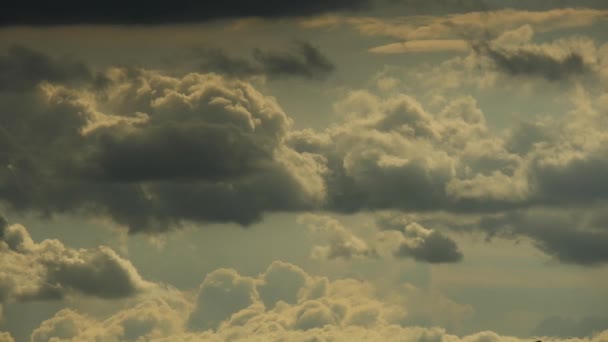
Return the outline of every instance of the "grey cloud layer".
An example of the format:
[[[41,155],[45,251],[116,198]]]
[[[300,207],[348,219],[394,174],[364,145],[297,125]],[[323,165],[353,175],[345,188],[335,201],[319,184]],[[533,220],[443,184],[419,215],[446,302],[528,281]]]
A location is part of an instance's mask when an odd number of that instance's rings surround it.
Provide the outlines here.
[[[127,7],[123,2],[112,0],[88,4],[73,0],[66,0],[50,5],[44,1],[30,1],[26,3],[14,4],[0,15],[0,26],[17,25],[59,25],[82,24],[171,24],[203,22],[222,19],[249,17],[275,18],[313,15],[342,10],[355,10],[363,8],[369,5],[369,0],[313,0],[302,3],[280,0],[261,1],[231,0],[219,2],[196,2],[180,0],[169,3],[158,1],[143,1],[131,2]]]

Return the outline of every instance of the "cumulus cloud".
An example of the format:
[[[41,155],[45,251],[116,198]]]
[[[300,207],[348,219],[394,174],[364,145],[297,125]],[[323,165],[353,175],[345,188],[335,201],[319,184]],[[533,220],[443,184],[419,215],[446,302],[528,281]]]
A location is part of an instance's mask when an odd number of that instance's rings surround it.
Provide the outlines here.
[[[191,306],[180,292],[173,292],[169,295],[157,295],[153,298],[147,298],[130,308],[118,311],[105,319],[100,320],[90,316],[71,309],[62,309],[49,319],[45,321],[33,331],[30,338],[32,342],[55,341],[74,341],[91,340],[120,341],[153,340],[182,333],[184,329],[184,321]]]
[[[201,60],[200,65],[200,69],[205,72],[214,71],[232,76],[240,77],[244,77],[260,75],[272,78],[300,77],[310,79],[323,79],[335,69],[335,65],[318,49],[309,43],[305,42],[296,42],[291,51],[286,52],[265,51],[257,48],[253,52],[253,60],[228,56],[220,50],[204,49],[200,49],[196,50],[197,57]]]
[[[46,341],[55,338],[63,341],[98,340],[118,341],[124,340],[171,341],[215,341],[234,340],[261,341],[276,340],[307,341],[313,339],[324,339],[358,341],[375,340],[398,341],[450,341],[457,342],[506,341],[519,342],[525,339],[499,335],[488,330],[461,337],[447,333],[443,328],[418,327],[411,324],[406,318],[410,310],[417,312],[415,307],[424,296],[417,290],[411,287],[399,292],[404,298],[382,295],[369,283],[348,278],[330,281],[326,278],[309,275],[294,265],[278,261],[255,278],[241,275],[234,270],[220,269],[208,274],[200,288],[194,306],[183,292],[173,291],[157,297],[144,299],[133,307],[116,312],[105,318],[95,318],[70,309],[61,310],[34,330],[31,336],[32,341]],[[260,296],[264,297],[262,288],[277,279],[295,279],[286,283],[288,290],[277,295],[275,305],[266,306]],[[190,326],[193,316],[201,315],[201,310],[215,317],[211,319],[214,323],[204,329]],[[432,303],[436,309],[458,316],[466,315],[466,308],[454,311],[446,301]],[[580,339],[581,342],[599,342],[606,337],[606,332],[599,332],[595,336]],[[542,338],[548,341],[563,341],[558,338]],[[208,297],[213,292],[216,296]]]
[[[16,210],[38,210],[46,212],[63,212],[84,209],[108,215],[133,231],[163,230],[183,220],[249,223],[259,220],[265,211],[288,211],[316,207],[324,199],[323,168],[321,161],[308,154],[299,154],[282,143],[292,121],[274,99],[263,95],[249,83],[237,80],[229,80],[215,74],[189,74],[177,79],[154,71],[119,69],[108,69],[104,76],[109,80],[105,87],[74,87],[46,82],[40,83],[34,92],[20,94],[16,102],[2,101],[0,140],[6,148],[0,154],[0,197]]]
[[[525,192],[525,180],[521,181],[515,172],[521,164],[521,157],[507,151],[502,141],[490,133],[486,125],[485,116],[473,98],[465,97],[453,100],[438,113],[429,113],[415,98],[402,94],[383,99],[364,91],[359,91],[348,96],[337,108],[348,120],[321,133],[315,138],[311,132],[292,133],[288,142],[300,152],[318,154],[327,160],[328,170],[325,174],[328,195],[327,206],[335,211],[352,212],[361,210],[396,209],[407,211],[446,210],[484,211],[494,207],[509,207],[520,201]],[[474,182],[479,175],[508,178],[524,184],[511,190],[496,188],[498,181],[479,182],[474,193],[463,193],[471,187],[458,187],[456,182]]]
[[[294,130],[292,121],[275,99],[258,92],[251,83],[218,75],[193,73],[178,77],[151,70],[112,68],[105,71],[106,85],[76,87],[66,82],[59,84],[42,81],[33,90],[17,94],[16,101],[2,101],[0,141],[5,147],[0,153],[0,197],[12,210],[47,213],[76,212],[108,216],[133,232],[166,230],[186,222],[235,222],[247,226],[271,212],[306,212],[318,209],[341,213],[395,209],[402,212],[499,213],[509,210],[546,206],[557,207],[597,204],[608,199],[602,176],[606,168],[606,121],[600,105],[581,89],[572,94],[572,109],[563,116],[529,120],[501,135],[488,127],[486,116],[472,96],[464,96],[445,101],[442,106],[425,106],[414,96],[394,92],[384,98],[365,90],[351,92],[333,107],[342,120],[322,131]],[[338,224],[317,224],[325,242],[317,246],[315,255],[324,258],[375,256],[375,247]],[[418,233],[417,240],[403,245],[400,255],[433,262],[457,261],[460,255],[454,242],[436,232]],[[587,264],[585,260],[560,254],[564,247],[555,240],[545,240],[528,233],[542,250],[564,261]],[[531,40],[533,32],[526,26],[498,37],[499,46],[519,46]],[[603,263],[603,254],[598,253],[591,263]],[[546,49],[558,48],[561,43],[551,43]],[[433,260],[439,250],[448,253]]]
[[[443,234],[435,230],[428,229],[416,222],[410,221],[403,217],[398,215],[383,215],[378,218],[376,222],[380,229],[391,232],[382,237],[394,244],[397,243],[397,247],[394,252],[394,256],[402,258],[412,258],[417,261],[432,263],[448,263],[461,261],[463,255],[455,241]]]
[[[239,275],[235,270],[229,269],[219,269],[207,275],[200,287],[195,308],[189,318],[188,325],[191,330],[205,330],[217,328],[221,322],[229,318],[233,314],[251,305],[258,299],[258,295],[255,284],[255,279]]]
[[[350,213],[366,210],[398,210],[404,212],[435,212],[442,211],[465,214],[495,214],[546,206],[556,209],[589,205],[603,208],[607,192],[600,177],[606,168],[605,147],[607,122],[600,108],[584,90],[580,89],[571,94],[572,109],[561,117],[540,117],[517,124],[505,134],[496,134],[487,127],[485,116],[472,97],[462,97],[448,102],[437,113],[430,113],[413,97],[402,95],[394,95],[384,99],[365,91],[353,92],[335,107],[346,118],[344,123],[317,133],[310,130],[290,133],[288,143],[301,153],[317,154],[327,161],[327,207],[334,211]],[[538,248],[560,261],[581,264],[601,264],[607,260],[600,246],[606,246],[602,233],[595,228],[577,229],[578,223],[562,229],[553,229],[551,236],[536,229],[516,230],[519,236],[529,237]],[[458,261],[462,256],[453,241],[439,234],[411,228],[424,242],[404,244],[399,255],[430,261],[432,249],[447,253],[434,261]]]
[[[107,299],[127,298],[152,288],[153,284],[143,280],[133,265],[127,260],[121,257],[109,247],[101,246],[95,249],[73,249],[65,246],[58,240],[47,239],[39,243],[33,241],[25,227],[18,224],[4,226],[0,231],[0,266],[0,301],[16,301],[61,299],[70,294],[78,294]]]

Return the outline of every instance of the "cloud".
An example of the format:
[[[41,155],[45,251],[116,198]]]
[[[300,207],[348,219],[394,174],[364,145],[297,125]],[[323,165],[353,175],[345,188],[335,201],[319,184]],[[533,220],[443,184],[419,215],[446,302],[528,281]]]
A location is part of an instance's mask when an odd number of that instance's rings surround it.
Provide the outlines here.
[[[0,237],[0,301],[17,301],[59,299],[71,294],[78,294],[107,299],[125,298],[133,296],[152,288],[153,284],[143,280],[131,263],[121,257],[109,247],[101,246],[95,249],[72,249],[65,246],[59,241],[48,239],[38,243],[34,242],[23,225],[15,224],[5,226]]]
[[[330,281],[326,278],[309,275],[294,265],[276,261],[266,271],[254,278],[241,275],[233,269],[219,269],[208,274],[200,288],[193,308],[186,294],[178,291],[167,292],[162,296],[144,298],[137,304],[101,318],[88,316],[71,309],[62,309],[32,332],[31,341],[45,341],[57,338],[68,341],[91,340],[208,341],[235,340],[259,341],[278,340],[303,341],[314,339],[325,339],[359,341],[373,340],[392,341],[447,341],[460,342],[503,341],[518,342],[530,340],[498,335],[490,330],[460,337],[447,333],[445,329],[414,326],[406,318],[409,312],[423,312],[415,307],[430,299],[411,286],[397,292],[400,296],[383,293],[369,283],[348,278]],[[279,298],[274,306],[264,306],[256,294],[261,292],[259,286],[267,286],[271,274],[280,275],[277,279],[299,279],[288,283],[289,291],[283,292],[285,298]],[[449,312],[457,318],[467,314],[467,308],[454,309],[456,303],[435,299],[430,301],[428,310],[439,310],[444,313]],[[202,310],[212,316],[209,322],[214,322],[207,330],[193,331],[187,323],[196,315],[200,314]],[[593,337],[581,338],[580,342],[599,342],[606,337],[606,332],[600,332]],[[548,341],[564,341],[558,338],[542,338]]]
[[[292,304],[297,303],[300,293],[306,286],[309,279],[308,274],[300,268],[292,264],[276,261],[271,264],[263,275],[261,275],[257,288],[260,298],[266,308],[271,309],[280,301]]]
[[[232,269],[219,269],[207,275],[200,287],[195,308],[189,317],[188,324],[189,329],[194,331],[201,330],[216,329],[220,323],[239,311],[251,305],[258,300],[258,295],[255,284],[255,280],[253,278],[242,276]]]
[[[191,307],[185,297],[177,291],[157,294],[152,298],[146,298],[129,308],[121,310],[102,320],[83,314],[71,309],[62,309],[49,319],[45,320],[40,326],[33,331],[30,338],[32,342],[53,341],[57,340],[68,341],[96,340],[117,341],[134,341],[140,339],[152,340],[181,333],[184,329],[184,322]]]
[[[67,212],[83,209],[112,217],[116,222],[128,226],[131,231],[165,230],[184,221],[252,223],[260,219],[264,212],[297,210],[316,207],[324,198],[323,165],[311,155],[297,153],[282,143],[292,121],[273,98],[263,95],[248,82],[227,79],[215,74],[190,74],[177,78],[154,71],[111,68],[105,72],[108,82],[105,87],[75,87],[45,82],[40,83],[34,91],[17,95],[16,102],[2,101],[0,140],[7,148],[0,152],[0,197],[16,210],[37,210],[50,213]]]
[[[426,228],[412,219],[404,215],[392,214],[379,214],[376,219],[376,225],[383,233],[380,238],[393,245],[393,253],[395,257],[402,258],[411,258],[419,262],[436,263],[452,263],[462,261],[463,255],[455,241],[449,237],[436,230]]]
[[[203,49],[196,50],[197,57],[201,60],[200,65],[200,69],[205,72],[213,71],[232,76],[239,77],[246,77],[259,75],[271,78],[301,77],[308,79],[322,79],[335,70],[335,65],[315,47],[309,43],[303,42],[294,43],[294,48],[289,52],[282,52],[266,51],[259,49],[253,50],[253,60],[241,58],[231,57],[219,50]]]
[[[588,27],[599,21],[605,20],[608,11],[604,9],[582,8],[553,8],[541,11],[519,10],[510,8],[490,10],[486,7],[476,11],[461,13],[452,13],[444,15],[413,15],[397,17],[366,17],[326,16],[302,20],[302,26],[312,28],[333,27],[339,25],[349,25],[364,35],[389,37],[407,41],[445,39],[478,39],[487,36],[488,32],[492,34],[504,32],[529,23],[535,31],[547,32],[565,28]]]
[[[223,2],[203,2],[176,1],[168,5],[157,1],[133,3],[129,8],[124,7],[122,3],[114,0],[85,6],[77,1],[67,1],[51,6],[41,1],[13,6],[0,16],[0,25],[4,26],[13,25],[59,25],[82,24],[177,24],[203,22],[215,20],[248,17],[276,18],[287,17],[307,16],[343,10],[357,10],[368,6],[370,2],[363,0],[337,0],[325,1],[315,0],[300,4],[282,0],[260,1],[231,0]]]
[[[22,91],[34,89],[41,81],[45,81],[58,83],[73,82],[81,82],[92,81],[94,77],[93,73],[85,64],[65,58],[63,59],[52,58],[40,52],[18,45],[11,45],[8,49],[6,55],[0,55],[0,91]]]
[[[14,340],[11,335],[7,332],[0,332],[0,342],[14,342]]]
[[[315,246],[312,252],[312,257],[322,259],[342,259],[377,257],[377,251],[365,241],[356,235],[349,229],[345,227],[337,220],[331,217],[312,214],[307,214],[299,217],[297,222],[307,225],[310,231],[327,244],[319,245]]]
[[[436,52],[447,51],[466,51],[470,49],[469,45],[466,41],[454,39],[452,40],[415,40],[398,43],[393,43],[375,47],[369,49],[369,52],[381,54],[414,53]]]
[[[583,75],[591,72],[595,69],[596,59],[592,56],[596,54],[593,42],[580,39],[564,39],[555,41],[549,44],[533,44],[529,42],[534,34],[530,25],[525,25],[517,29],[507,31],[493,41],[484,41],[473,43],[473,48],[477,53],[490,59],[494,66],[503,73],[513,76],[528,77],[541,77],[551,81],[558,81],[578,75]]]
[[[570,211],[562,210],[533,209],[525,211],[520,211],[498,215],[482,217],[479,224],[481,228],[494,235],[516,238],[522,236],[530,238],[540,250],[562,262],[587,266],[597,266],[608,262],[608,254],[605,247],[608,243],[608,233],[603,226],[586,222],[583,217],[587,213],[575,210]]]

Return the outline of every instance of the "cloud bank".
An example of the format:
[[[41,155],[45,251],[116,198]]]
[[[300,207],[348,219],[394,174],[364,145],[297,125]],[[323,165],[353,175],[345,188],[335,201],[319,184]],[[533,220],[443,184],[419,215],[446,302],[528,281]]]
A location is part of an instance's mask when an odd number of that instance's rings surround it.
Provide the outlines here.
[[[475,342],[488,341],[507,341],[516,342],[530,340],[498,335],[490,330],[460,337],[450,334],[441,328],[412,326],[406,323],[408,315],[415,314],[417,309],[404,298],[378,293],[371,284],[353,279],[329,280],[323,277],[309,275],[297,266],[279,261],[274,261],[265,272],[255,277],[244,276],[231,269],[219,269],[208,274],[200,286],[193,303],[187,300],[188,294],[174,291],[152,298],[146,298],[130,308],[121,310],[101,319],[88,316],[71,309],[63,309],[41,324],[31,335],[32,341],[47,341],[56,338],[63,341],[96,340],[118,341],[123,340],[174,341],[222,341],[228,339],[238,341],[275,341],[287,339],[291,341],[307,341],[313,339],[347,341],[362,341],[375,340],[420,342],[425,341]],[[579,338],[576,342],[601,342],[607,336],[605,331],[588,338]],[[418,299],[421,294],[411,287],[399,292]],[[463,316],[462,308],[451,311],[442,308],[445,315]],[[566,340],[547,337],[542,340],[557,342]],[[272,291],[280,285],[281,291]]]

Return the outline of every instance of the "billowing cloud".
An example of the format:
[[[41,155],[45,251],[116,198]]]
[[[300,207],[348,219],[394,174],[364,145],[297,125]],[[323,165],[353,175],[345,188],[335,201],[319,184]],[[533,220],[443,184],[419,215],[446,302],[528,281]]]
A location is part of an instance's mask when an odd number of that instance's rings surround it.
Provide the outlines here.
[[[196,51],[197,58],[201,60],[200,65],[201,70],[207,72],[213,71],[232,76],[241,77],[254,76],[259,75],[271,78],[277,78],[300,77],[310,79],[323,79],[335,69],[335,65],[319,50],[309,43],[303,42],[296,42],[292,51],[286,52],[265,51],[260,49],[254,49],[252,59],[231,57],[220,50],[198,49]]]
[[[95,249],[72,249],[63,245],[60,241],[48,239],[38,243],[33,241],[25,227],[18,224],[4,226],[0,231],[0,301],[16,301],[60,299],[70,294],[78,294],[110,299],[131,297],[153,287],[153,284],[143,280],[131,263],[121,257],[109,247],[101,246]]]
[[[499,214],[509,210],[548,206],[553,207],[595,205],[608,199],[602,176],[606,168],[605,147],[607,123],[600,107],[582,89],[572,94],[572,110],[561,117],[531,119],[501,135],[488,127],[486,116],[471,95],[452,99],[431,110],[412,95],[396,93],[382,97],[365,90],[351,92],[334,106],[342,121],[322,131],[294,130],[292,120],[274,99],[259,92],[251,83],[218,75],[193,73],[178,77],[152,70],[111,68],[104,72],[106,83],[102,88],[92,84],[76,87],[67,82],[60,84],[43,81],[30,91],[15,94],[19,101],[2,101],[0,140],[6,148],[0,152],[0,197],[12,210],[51,213],[79,212],[109,217],[133,231],[160,232],[187,222],[234,222],[247,225],[260,220],[265,213],[324,210],[340,213],[383,210],[410,212],[445,212],[467,214]],[[372,245],[338,224],[320,224],[324,242],[317,245],[314,255],[324,258],[372,257],[378,252]],[[437,232],[417,230],[417,237],[401,246],[398,255],[429,262],[455,262],[462,256],[454,242]],[[560,244],[565,236],[546,239],[531,233],[522,234],[533,239],[540,249],[562,261],[594,265],[607,260],[600,251],[587,261]],[[493,43],[508,47],[527,45],[534,32],[525,26],[498,37]],[[558,49],[561,43],[555,42],[535,48]],[[593,57],[592,46],[580,53]],[[579,234],[584,242],[598,235],[593,231],[587,238]]]
[[[369,283],[352,279],[343,279],[330,281],[326,278],[309,275],[296,266],[281,262],[275,262],[262,274],[255,278],[244,276],[234,270],[220,269],[209,274],[201,286],[194,308],[184,294],[175,291],[159,297],[145,299],[130,308],[118,311],[105,318],[94,318],[70,309],[61,310],[40,325],[32,334],[32,341],[46,341],[56,337],[66,341],[91,340],[102,340],[196,341],[200,340],[211,341],[235,340],[260,341],[277,340],[304,341],[313,338],[356,341],[379,340],[394,341],[447,341],[460,342],[503,341],[518,342],[530,340],[500,335],[490,331],[480,332],[461,337],[450,334],[441,328],[430,328],[413,326],[407,321],[408,312],[419,312],[415,307],[426,297],[411,286],[399,292],[404,298],[381,294]],[[274,276],[284,279],[298,279],[287,283],[288,290],[274,299],[275,306],[265,306],[258,297]],[[214,316],[212,325],[200,331],[186,323],[202,310],[213,316],[218,309],[221,314]],[[453,311],[445,300],[435,301],[431,303],[435,310],[451,311],[458,316],[466,315],[466,308]],[[588,338],[581,338],[579,342],[601,342],[607,336],[605,331]],[[543,338],[543,340],[558,342],[560,338]],[[216,296],[208,297],[213,292]]]
[[[171,24],[203,22],[221,19],[248,17],[278,18],[283,17],[305,16],[342,10],[356,10],[368,5],[370,1],[362,0],[337,0],[325,1],[315,0],[302,4],[295,4],[285,0],[257,1],[232,0],[221,2],[206,2],[202,3],[186,1],[175,1],[169,5],[159,2],[138,2],[127,8],[120,2],[112,0],[87,6],[77,1],[66,1],[51,7],[43,1],[13,6],[0,16],[0,25],[53,25],[86,24]]]
[[[324,197],[324,185],[320,176],[324,166],[311,155],[297,153],[282,143],[292,122],[274,99],[263,95],[247,82],[226,79],[215,74],[189,74],[181,78],[170,77],[154,71],[118,69],[111,69],[106,72],[108,82],[104,88],[92,87],[72,88],[68,86],[43,82],[32,92],[19,94],[17,106],[11,101],[2,101],[0,141],[7,147],[0,154],[0,198],[17,210],[33,209],[48,212],[62,212],[85,209],[108,215],[133,231],[154,229],[163,230],[183,220],[233,222],[248,224],[260,219],[265,211],[287,211],[316,207]]]

